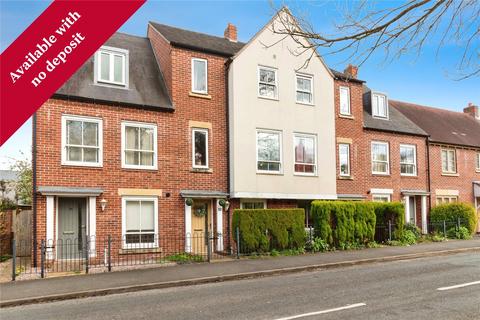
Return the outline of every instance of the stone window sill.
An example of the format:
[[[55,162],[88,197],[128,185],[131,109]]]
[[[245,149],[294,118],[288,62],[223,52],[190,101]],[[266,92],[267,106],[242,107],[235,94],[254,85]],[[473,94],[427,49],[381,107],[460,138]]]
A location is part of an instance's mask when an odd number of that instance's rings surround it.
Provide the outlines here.
[[[193,168],[192,167],[191,172],[196,173],[213,173],[213,169],[209,168],[204,168],[206,169],[200,168]]]
[[[341,180],[354,180],[353,176],[338,176],[338,179]]]
[[[442,176],[457,177],[459,177],[459,174],[457,173],[442,173]]]
[[[189,96],[191,97],[195,97],[205,99],[211,100],[212,99],[211,95],[207,94],[202,94],[191,92],[189,92]]]
[[[356,119],[355,118],[354,116],[350,115],[345,115],[339,114],[339,118],[347,119],[352,120]]]

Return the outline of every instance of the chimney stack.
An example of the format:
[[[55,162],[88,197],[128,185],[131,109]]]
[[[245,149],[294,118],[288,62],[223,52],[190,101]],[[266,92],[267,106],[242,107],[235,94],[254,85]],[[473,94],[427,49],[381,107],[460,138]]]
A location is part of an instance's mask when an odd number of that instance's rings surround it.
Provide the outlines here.
[[[236,26],[229,22],[224,32],[224,37],[229,40],[233,42],[237,42],[237,30]]]
[[[351,64],[350,64],[345,68],[344,73],[352,78],[356,79],[358,74],[358,67]]]
[[[474,103],[469,102],[467,107],[465,108],[464,108],[463,112],[475,118],[475,119],[480,121],[480,110],[479,106],[472,104]]]

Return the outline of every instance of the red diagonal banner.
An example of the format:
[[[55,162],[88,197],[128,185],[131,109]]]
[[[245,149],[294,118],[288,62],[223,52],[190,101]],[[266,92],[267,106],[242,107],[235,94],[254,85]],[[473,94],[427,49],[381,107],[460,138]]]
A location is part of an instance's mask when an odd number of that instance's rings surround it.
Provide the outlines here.
[[[142,6],[145,0],[91,0],[87,1],[75,0],[68,1],[62,0],[55,0],[0,56],[0,91],[1,96],[0,113],[0,146],[47,100],[51,97],[86,60],[134,13]]]

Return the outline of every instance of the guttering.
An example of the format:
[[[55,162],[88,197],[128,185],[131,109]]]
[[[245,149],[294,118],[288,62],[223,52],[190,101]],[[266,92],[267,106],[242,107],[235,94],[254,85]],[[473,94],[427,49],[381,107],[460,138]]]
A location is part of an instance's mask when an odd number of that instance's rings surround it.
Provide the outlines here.
[[[36,111],[32,118],[32,206],[33,224],[32,228],[33,240],[33,266],[37,268],[37,249],[38,245],[37,238],[37,209],[36,188],[37,179],[36,168],[36,155],[37,149],[36,132],[37,126],[36,124],[37,120]]]
[[[227,151],[227,193],[230,198],[231,186],[230,187],[231,180],[231,171],[230,173],[231,168],[230,159],[231,156],[230,151],[230,139],[229,106],[229,87],[228,76],[229,68],[232,60],[230,57],[225,63],[225,81],[226,87],[225,91],[226,109],[226,129]],[[230,253],[232,252],[231,239],[231,228],[230,224],[231,216],[231,206],[228,207],[227,214],[227,227],[228,245],[228,249]]]

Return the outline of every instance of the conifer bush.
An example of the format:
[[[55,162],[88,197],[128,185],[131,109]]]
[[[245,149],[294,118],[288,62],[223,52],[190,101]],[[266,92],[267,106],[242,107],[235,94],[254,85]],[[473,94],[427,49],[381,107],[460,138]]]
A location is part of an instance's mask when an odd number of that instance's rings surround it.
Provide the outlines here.
[[[325,241],[331,246],[342,248],[348,247],[352,244],[359,244],[363,245],[373,241],[375,234],[375,225],[376,219],[374,206],[370,203],[362,202],[332,201],[312,201],[311,212],[314,223],[315,236]]]
[[[240,233],[240,240],[241,252],[268,252],[272,250],[299,249],[303,249],[306,241],[304,225],[305,216],[304,209],[234,209],[232,222],[234,233],[238,226]]]
[[[448,204],[443,204],[432,208],[430,212],[430,222],[441,222],[445,221],[450,222],[457,222],[460,218],[460,226],[466,227],[471,234],[475,233],[477,222],[477,216],[474,207],[469,204],[463,203],[452,203]]]

